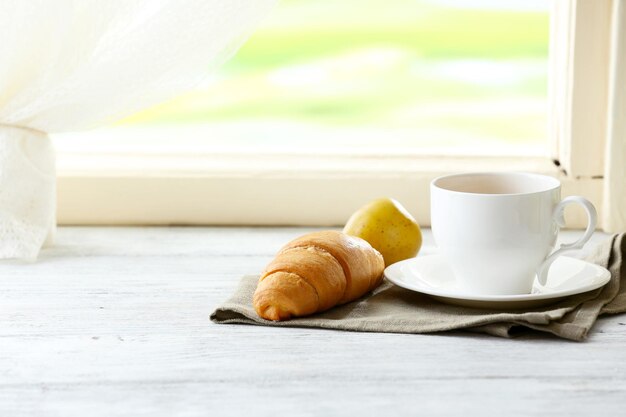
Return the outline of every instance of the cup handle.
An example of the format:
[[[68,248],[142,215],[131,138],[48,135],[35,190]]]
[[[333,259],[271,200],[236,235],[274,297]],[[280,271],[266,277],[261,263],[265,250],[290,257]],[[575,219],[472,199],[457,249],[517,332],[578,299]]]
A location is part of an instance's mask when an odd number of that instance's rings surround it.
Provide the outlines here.
[[[584,197],[576,196],[569,196],[562,200],[555,208],[553,214],[553,218],[559,228],[565,227],[564,210],[567,205],[574,203],[580,204],[586,212],[588,217],[588,225],[582,237],[575,242],[561,245],[559,249],[555,251],[547,257],[539,267],[537,271],[537,276],[539,284],[543,286],[546,282],[549,269],[552,263],[564,252],[583,248],[584,244],[590,239],[595,230],[597,221],[597,213],[595,208],[591,202]]]

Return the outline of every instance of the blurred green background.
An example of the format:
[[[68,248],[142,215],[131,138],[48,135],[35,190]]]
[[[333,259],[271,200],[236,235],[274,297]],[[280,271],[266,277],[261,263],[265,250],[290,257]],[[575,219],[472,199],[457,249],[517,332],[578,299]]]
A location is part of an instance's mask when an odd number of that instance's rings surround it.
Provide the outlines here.
[[[458,150],[485,153],[501,151],[539,153],[546,147],[547,73],[549,14],[547,1],[425,0],[283,0],[233,59],[218,69],[203,86],[174,100],[142,112],[121,122],[123,126],[204,126],[204,140],[236,148],[241,147],[296,150],[317,149],[380,149],[432,151]]]

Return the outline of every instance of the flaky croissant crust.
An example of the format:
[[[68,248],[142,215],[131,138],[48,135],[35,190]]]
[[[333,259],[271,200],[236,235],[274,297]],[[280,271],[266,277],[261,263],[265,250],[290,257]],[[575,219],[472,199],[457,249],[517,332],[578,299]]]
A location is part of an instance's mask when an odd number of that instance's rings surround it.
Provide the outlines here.
[[[253,304],[258,315],[269,320],[285,320],[295,316],[302,316],[324,311],[334,306],[351,301],[374,289],[382,282],[384,266],[383,256],[362,239],[336,231],[322,231],[304,235],[290,242],[281,249],[262,274],[253,299]]]

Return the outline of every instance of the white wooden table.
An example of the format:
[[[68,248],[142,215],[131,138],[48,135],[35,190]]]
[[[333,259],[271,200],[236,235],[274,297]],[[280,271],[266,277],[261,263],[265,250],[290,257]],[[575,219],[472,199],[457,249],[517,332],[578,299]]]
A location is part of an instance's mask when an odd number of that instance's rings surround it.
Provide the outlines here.
[[[461,332],[433,335],[372,334],[319,330],[211,324],[208,317],[213,308],[232,293],[241,275],[259,272],[283,243],[311,229],[294,228],[60,228],[56,247],[46,249],[37,263],[21,265],[0,264],[0,416],[237,416],[355,415],[490,415],[611,416],[626,415],[626,315],[600,319],[588,342],[577,343],[534,334],[511,340]],[[424,252],[433,251],[431,236],[426,232]],[[598,234],[595,243],[607,238]]]

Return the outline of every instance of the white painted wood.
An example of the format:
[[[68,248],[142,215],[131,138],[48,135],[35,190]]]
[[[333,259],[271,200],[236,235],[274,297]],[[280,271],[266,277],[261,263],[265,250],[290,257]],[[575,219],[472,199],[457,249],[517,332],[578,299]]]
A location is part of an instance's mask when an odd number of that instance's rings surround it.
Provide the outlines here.
[[[604,192],[604,220],[607,230],[626,230],[626,2],[622,0],[614,0],[612,28],[611,79],[610,77],[611,93],[609,103],[609,112],[606,157]]]
[[[0,416],[255,416],[416,415],[443,416],[447,415],[524,416],[622,415],[626,403],[626,316],[601,318],[587,343],[574,343],[535,333],[511,340],[458,332],[435,335],[399,335],[211,324],[207,318],[214,307],[231,295],[241,275],[258,272],[283,243],[311,229],[297,228],[59,228],[57,245],[44,251],[37,264],[0,264]],[[425,231],[424,252],[434,251],[429,231]],[[578,232],[565,232],[563,240],[574,240]],[[596,234],[593,243],[603,242],[607,235]]]
[[[558,177],[563,183],[563,195],[585,195],[601,210],[602,179],[576,180],[561,174],[548,158],[506,158],[387,156],[294,156],[290,158],[262,155],[252,158],[239,155],[200,155],[187,166],[176,157],[129,157],[117,159],[119,165],[96,165],[93,171],[78,162],[72,170],[61,171],[58,182],[58,220],[61,224],[102,225],[136,224],[161,225],[181,224],[200,225],[342,225],[352,213],[365,202],[384,196],[396,198],[407,207],[422,225],[430,225],[430,182],[437,176],[453,172],[482,171],[524,171],[541,173]],[[569,227],[585,228],[587,218],[575,210],[566,212]]]
[[[548,128],[550,144],[550,154],[555,161],[566,160],[566,151],[569,147],[566,134],[569,129],[570,120],[569,111],[571,107],[565,104],[571,102],[570,94],[572,81],[571,74],[571,52],[573,43],[572,39],[574,19],[574,2],[568,1],[552,1],[550,13],[549,55],[548,84],[548,99],[549,107]]]
[[[551,21],[549,92],[550,112],[549,119],[552,144],[552,154],[560,163],[563,170],[573,178],[602,176],[604,172],[604,147],[606,132],[607,108],[609,88],[609,60],[611,25],[611,0],[560,0],[552,2]]]
[[[147,157],[143,156],[119,158],[117,167],[112,165],[98,166],[93,171],[76,161],[73,169],[61,168],[58,183],[58,221],[62,224],[152,224],[337,225],[344,224],[351,213],[368,201],[385,196],[396,198],[408,208],[421,224],[430,224],[429,183],[434,178],[449,172],[518,170],[558,175],[558,171],[547,158],[504,158],[385,156],[298,156],[282,157],[274,155],[198,155],[194,163],[186,164],[175,157]]]

